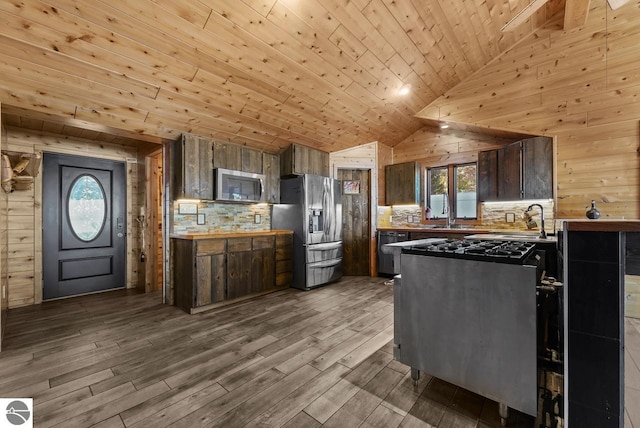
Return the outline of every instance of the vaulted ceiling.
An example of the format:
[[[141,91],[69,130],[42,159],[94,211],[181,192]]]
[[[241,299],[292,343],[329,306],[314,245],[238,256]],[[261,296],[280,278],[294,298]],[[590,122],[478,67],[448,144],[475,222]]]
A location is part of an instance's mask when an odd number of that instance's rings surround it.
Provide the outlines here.
[[[413,115],[556,15],[564,13],[565,0],[347,0],[7,0],[0,3],[0,101],[6,123],[49,131],[83,133],[95,137],[106,135],[157,142],[175,138],[184,131],[277,152],[294,141],[330,152],[377,140],[393,147],[425,124]],[[510,32],[500,29],[532,2],[544,5]],[[397,90],[410,84],[410,93],[401,96]],[[574,0],[567,0],[567,8],[578,3]]]

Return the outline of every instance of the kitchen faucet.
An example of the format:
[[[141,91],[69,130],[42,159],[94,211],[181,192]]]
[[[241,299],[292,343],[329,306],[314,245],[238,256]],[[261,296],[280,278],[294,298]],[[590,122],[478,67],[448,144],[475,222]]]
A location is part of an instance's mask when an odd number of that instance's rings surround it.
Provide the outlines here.
[[[527,208],[526,212],[528,212],[532,210],[534,206],[536,206],[540,208],[540,209],[541,230],[539,235],[540,239],[547,239],[547,235],[545,230],[544,221],[544,212],[543,207],[539,204],[532,204]]]
[[[455,220],[451,218],[451,211],[449,207],[448,200],[448,194],[446,191],[443,195],[443,209],[442,214],[445,215],[446,213],[445,220],[445,226],[446,228],[450,228],[455,221]]]

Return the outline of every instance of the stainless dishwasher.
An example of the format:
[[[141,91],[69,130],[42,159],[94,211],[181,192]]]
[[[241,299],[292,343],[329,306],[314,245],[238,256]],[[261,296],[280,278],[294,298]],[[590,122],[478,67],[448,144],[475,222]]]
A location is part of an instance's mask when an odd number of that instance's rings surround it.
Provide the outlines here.
[[[392,254],[385,254],[381,251],[382,245],[392,243],[407,241],[408,239],[408,232],[386,231],[378,231],[378,274],[390,275],[391,276],[400,273],[400,266],[394,266],[394,258]]]

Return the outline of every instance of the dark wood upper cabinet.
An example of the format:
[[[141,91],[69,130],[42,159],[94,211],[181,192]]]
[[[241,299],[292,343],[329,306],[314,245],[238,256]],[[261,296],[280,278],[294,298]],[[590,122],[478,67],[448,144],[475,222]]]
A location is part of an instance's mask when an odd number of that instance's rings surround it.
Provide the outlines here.
[[[281,154],[280,169],[280,175],[283,177],[294,175],[310,174],[324,176],[330,176],[329,163],[329,153],[301,145],[297,144],[292,144]]]
[[[522,198],[521,187],[521,146],[519,142],[510,144],[498,150],[498,199],[503,201],[508,200],[517,200]]]
[[[171,170],[171,184],[173,200],[180,199],[190,199],[213,200],[214,179],[213,168],[221,168],[265,175],[264,188],[264,201],[268,203],[279,203],[280,155],[267,153],[254,149],[238,145],[189,134],[183,134],[178,140],[171,144],[170,148]]]
[[[478,157],[478,201],[490,201],[497,200],[498,196],[498,150],[490,150],[488,151],[479,152]]]
[[[280,203],[280,158],[278,154],[262,153],[262,172],[265,176],[264,189],[264,201],[268,203]]]
[[[478,153],[478,193],[480,201],[503,201],[525,199],[553,199],[553,143],[551,138],[543,137],[535,137],[510,144],[498,150],[492,150]]]
[[[212,149],[212,141],[211,139],[190,134],[183,134],[178,140],[172,143],[170,147],[171,171],[171,179],[173,199],[196,199],[209,200],[213,199]]]
[[[241,171],[246,172],[259,174],[263,174],[263,160],[262,151],[245,147],[242,147],[241,152]]]
[[[397,205],[420,204],[420,165],[416,162],[408,162],[385,166],[385,197],[387,205]]]
[[[213,144],[213,168],[222,168],[239,171],[241,170],[243,165],[242,146],[225,142],[217,141]]]
[[[545,199],[553,197],[553,144],[551,138],[543,137],[536,137],[521,141],[523,154],[523,181],[522,186],[525,199]]]

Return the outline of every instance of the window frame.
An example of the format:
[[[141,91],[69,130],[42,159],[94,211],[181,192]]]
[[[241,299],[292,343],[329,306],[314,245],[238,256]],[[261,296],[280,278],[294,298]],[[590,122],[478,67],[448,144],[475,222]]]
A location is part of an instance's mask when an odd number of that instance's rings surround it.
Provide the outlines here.
[[[453,213],[453,218],[457,221],[478,221],[478,193],[477,189],[478,183],[478,161],[467,162],[456,164],[450,164],[437,166],[425,167],[425,184],[424,203],[431,211],[431,220],[445,220],[445,216],[440,213],[434,213],[432,209],[430,196],[431,194],[431,170],[446,169],[447,173],[447,203]],[[457,168],[470,165],[474,165],[476,169],[476,192],[475,217],[458,217],[457,210]]]
[[[445,215],[439,212],[435,213],[431,204],[431,178],[432,170],[439,170],[444,169],[447,173],[447,192],[449,191],[451,178],[450,172],[450,168],[446,165],[444,166],[439,166],[429,167],[425,168],[425,175],[426,173],[425,182],[425,206],[430,208],[431,213],[431,219],[436,220],[445,220]],[[447,202],[450,208],[451,207],[449,199]]]
[[[478,193],[477,189],[478,185],[478,162],[468,162],[466,163],[456,164],[452,164],[453,176],[453,188],[454,192],[449,192],[452,196],[453,202],[452,206],[454,207],[454,218],[457,220],[478,220]],[[458,168],[467,166],[471,166],[471,165],[475,166],[475,182],[476,192],[475,203],[475,215],[472,217],[458,217],[457,210],[458,212],[457,201],[458,179],[457,170]],[[451,179],[449,183],[451,186]]]

